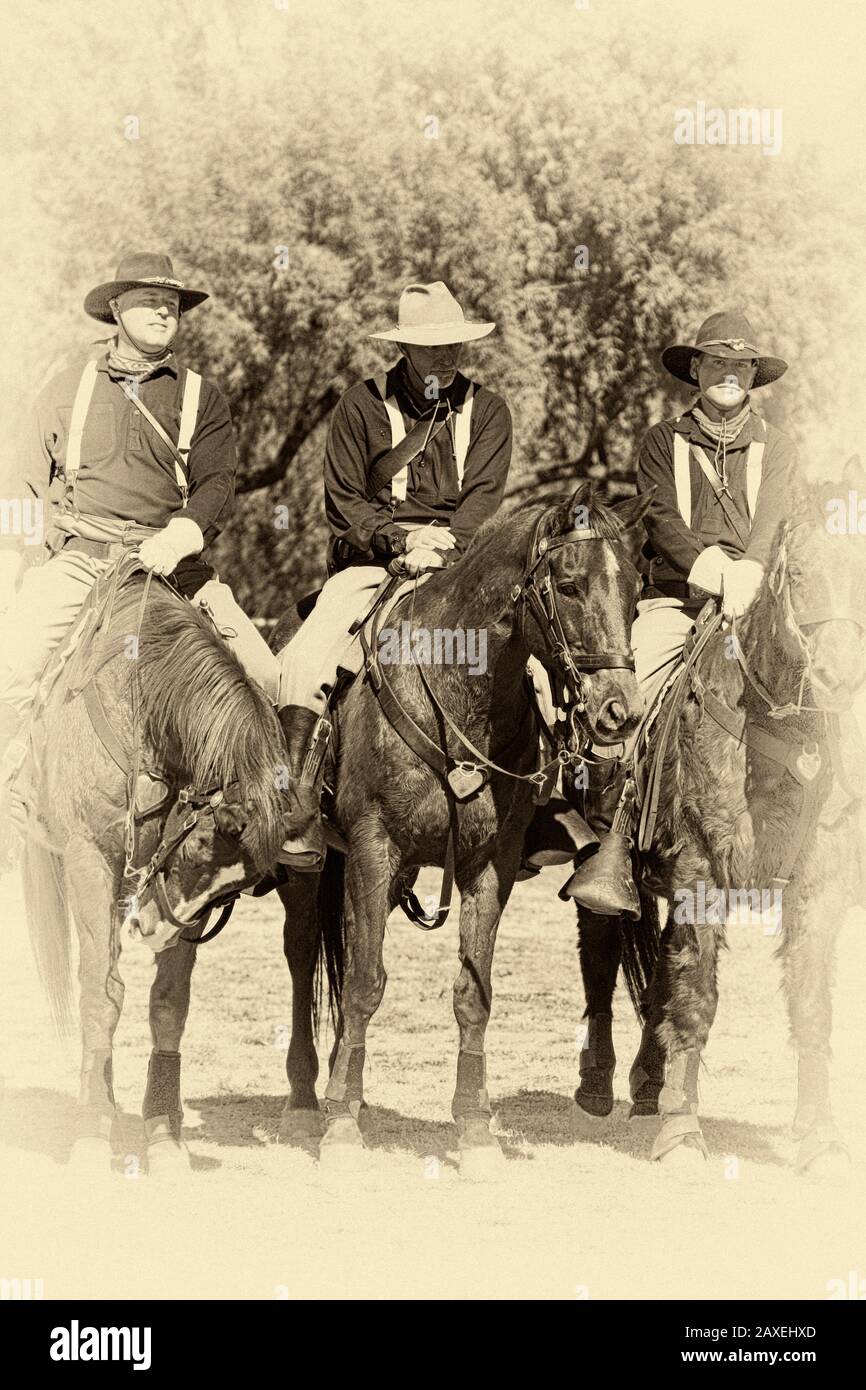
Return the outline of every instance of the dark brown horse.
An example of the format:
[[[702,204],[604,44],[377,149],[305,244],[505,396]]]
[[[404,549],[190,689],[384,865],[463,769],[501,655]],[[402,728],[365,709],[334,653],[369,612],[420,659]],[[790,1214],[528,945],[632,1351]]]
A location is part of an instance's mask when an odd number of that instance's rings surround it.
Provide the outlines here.
[[[190,979],[206,908],[259,880],[274,863],[282,839],[282,808],[277,772],[284,756],[282,735],[272,707],[204,617],[164,586],[152,587],[141,612],[142,579],[125,591],[134,602],[118,607],[92,680],[78,690],[76,662],[67,663],[49,697],[38,726],[42,773],[33,786],[38,820],[32,818],[23,856],[27,922],[56,1022],[63,1028],[70,1020],[69,926],[73,917],[80,946],[82,1065],[78,1130],[71,1161],[86,1171],[108,1171],[115,1109],[112,1081],[112,1046],[125,991],[119,971],[122,919],[161,945],[150,997],[150,1021],[153,1044],[143,1108],[150,1169],[186,1167],[189,1159],[181,1141],[180,1044],[188,1010]],[[127,808],[130,786],[149,788],[148,802],[135,821],[135,845],[130,845]],[[128,848],[138,873],[125,875]]]
[[[663,1115],[652,1156],[663,1161],[699,1162],[706,1152],[698,1116],[698,1071],[717,1008],[717,955],[725,939],[725,918],[736,904],[768,907],[781,924],[780,950],[792,1037],[799,1062],[795,1124],[798,1169],[833,1166],[845,1151],[832,1116],[829,1085],[832,968],[837,931],[862,886],[858,799],[864,771],[856,725],[841,733],[836,723],[866,679],[866,536],[833,525],[842,498],[866,496],[866,478],[858,460],[849,462],[841,483],[792,498],[789,518],[779,527],[773,563],[750,613],[731,630],[714,635],[676,718],[664,762],[660,811],[650,848],[642,855],[644,903],[657,893],[670,905],[659,960],[649,992],[642,1044],[630,1076],[634,1113]],[[579,930],[590,1039],[576,1100],[589,1113],[607,1113],[613,1102],[610,1014],[620,952],[620,924],[580,909]],[[663,709],[653,737],[665,724]]]
[[[460,968],[453,991],[460,1046],[452,1110],[458,1129],[462,1173],[482,1174],[503,1157],[490,1129],[491,1109],[486,1085],[484,1039],[491,1006],[491,971],[497,927],[520,865],[524,835],[533,810],[531,774],[537,764],[538,740],[524,674],[531,653],[551,671],[558,669],[556,628],[526,596],[532,585],[556,611],[565,650],[577,669],[585,727],[596,742],[615,742],[636,725],[642,705],[630,664],[629,631],[639,584],[635,562],[644,538],[640,521],[649,499],[632,499],[611,509],[594,504],[589,486],[581,486],[569,502],[547,508],[537,505],[488,522],[456,566],[434,574],[417,592],[411,619],[412,640],[461,629],[486,635],[486,670],[474,674],[464,665],[431,664],[421,671],[414,660],[387,666],[387,678],[401,708],[422,731],[456,761],[469,758],[451,722],[479,752],[514,775],[494,773],[474,798],[459,802],[449,795],[444,780],[386,719],[368,680],[356,680],[338,706],[339,746],[334,804],[335,822],[349,844],[345,864],[346,953],[339,1036],[325,1097],[326,1130],[320,1149],[321,1162],[350,1167],[364,1157],[359,1123],[367,1026],[382,999],[385,983],[382,949],[386,919],[423,865],[443,865],[452,826],[456,837],[455,880],[460,893]],[[287,1065],[290,1088],[284,1127],[290,1135],[316,1133],[320,1125],[315,1089],[318,1064],[310,1021],[313,965],[317,955],[319,927],[312,884],[297,876],[281,892],[286,908],[285,949],[293,980],[293,1034]],[[331,851],[323,876],[323,897],[333,894],[326,922],[342,910],[341,862]],[[393,621],[410,621],[405,603]]]

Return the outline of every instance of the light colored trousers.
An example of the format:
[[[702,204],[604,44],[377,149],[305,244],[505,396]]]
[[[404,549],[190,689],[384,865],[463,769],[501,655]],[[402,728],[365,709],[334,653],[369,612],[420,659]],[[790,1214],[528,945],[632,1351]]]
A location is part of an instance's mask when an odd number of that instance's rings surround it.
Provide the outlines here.
[[[44,563],[28,570],[12,603],[0,620],[0,741],[13,737],[30,709],[49,658],[73,625],[96,579],[112,566],[112,560],[85,554],[68,546]],[[274,702],[276,698],[279,673],[277,660],[250,619],[237,604],[229,586],[215,578],[203,584],[190,601],[212,615],[215,624],[248,673]]]
[[[356,672],[363,666],[363,655],[358,636],[349,635],[349,627],[365,611],[376,590],[387,576],[386,567],[359,564],[340,571],[327,580],[312,611],[296,634],[280,652],[279,706],[295,705],[307,708],[320,715],[324,713],[328,696],[336,679],[338,665]]]

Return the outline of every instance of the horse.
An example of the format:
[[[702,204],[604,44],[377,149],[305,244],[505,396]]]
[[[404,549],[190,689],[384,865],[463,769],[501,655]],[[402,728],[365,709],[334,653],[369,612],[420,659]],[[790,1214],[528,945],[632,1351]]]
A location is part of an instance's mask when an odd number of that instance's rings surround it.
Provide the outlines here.
[[[698,1115],[698,1071],[718,1005],[717,960],[731,906],[745,902],[771,910],[769,929],[777,933],[792,1041],[798,1057],[795,1169],[814,1173],[846,1167],[845,1141],[832,1115],[829,1074],[833,961],[839,924],[863,884],[856,770],[846,775],[839,722],[866,678],[866,632],[862,596],[866,565],[866,536],[831,523],[840,505],[838,483],[796,492],[775,537],[774,557],[748,615],[725,630],[717,616],[686,686],[669,690],[648,737],[650,755],[658,753],[658,819],[642,822],[638,861],[642,870],[641,903],[664,897],[669,910],[647,996],[641,1045],[630,1073],[633,1116],[662,1114],[651,1157],[667,1165],[700,1165],[708,1154]],[[623,922],[579,909],[580,957],[591,1038],[575,1100],[587,1115],[608,1113],[613,1103],[614,1055],[609,1033]],[[841,490],[863,496],[866,478],[858,458],[845,466]],[[858,759],[856,725],[849,756]]]
[[[480,1178],[495,1172],[505,1156],[491,1131],[484,1042],[491,1006],[491,972],[497,927],[517,874],[537,780],[538,734],[526,679],[527,661],[532,654],[552,673],[567,674],[581,723],[597,743],[621,740],[637,723],[643,705],[634,678],[629,635],[639,584],[636,565],[644,537],[641,519],[651,498],[631,498],[610,508],[596,502],[590,484],[581,484],[569,501],[531,506],[487,521],[458,561],[415,587],[411,608],[399,607],[399,619],[410,626],[413,645],[438,632],[483,631],[487,638],[486,669],[477,675],[455,663],[435,666],[419,658],[387,665],[388,703],[383,707],[381,663],[368,663],[368,679],[356,679],[338,701],[333,823],[346,841],[345,859],[329,849],[315,913],[313,885],[294,874],[279,890],[286,910],[284,946],[293,984],[293,1033],[286,1064],[290,1090],[284,1114],[284,1137],[314,1142],[322,1127],[315,1088],[318,1064],[311,1022],[312,966],[317,954],[317,933],[325,926],[332,948],[337,941],[336,918],[345,910],[345,959],[339,965],[341,992],[319,1154],[320,1165],[342,1171],[363,1165],[365,1157],[358,1117],[362,1104],[366,1027],[382,999],[386,980],[382,954],[386,918],[411,887],[422,865],[451,865],[460,896],[459,969],[452,995],[460,1042],[452,1112],[458,1131],[461,1175]],[[296,623],[292,617],[282,622],[273,645],[284,645]]]
[[[40,771],[36,776],[22,859],[26,913],[38,968],[58,1031],[68,1032],[72,1016],[70,992],[70,915],[74,920],[80,951],[81,1084],[70,1164],[85,1174],[108,1172],[116,1117],[112,1075],[112,1045],[125,994],[119,966],[124,911],[129,928],[158,951],[148,1010],[153,1044],[143,1106],[149,1172],[179,1172],[190,1165],[181,1136],[180,1048],[189,1002],[191,972],[210,909],[258,881],[274,865],[281,842],[283,811],[278,772],[285,758],[282,733],[272,705],[203,615],[165,584],[127,575],[116,591],[117,605],[88,656],[74,656],[62,666],[37,719]]]

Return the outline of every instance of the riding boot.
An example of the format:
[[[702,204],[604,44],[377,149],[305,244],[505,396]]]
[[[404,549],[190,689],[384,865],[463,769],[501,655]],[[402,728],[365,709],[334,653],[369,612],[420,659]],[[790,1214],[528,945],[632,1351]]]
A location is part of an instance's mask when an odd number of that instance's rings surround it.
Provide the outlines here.
[[[288,755],[288,774],[285,788],[288,806],[284,816],[286,837],[277,860],[297,872],[320,872],[324,864],[326,844],[321,814],[321,792],[323,768],[332,726],[327,719],[304,707],[291,705],[278,710],[278,717],[285,736]]]
[[[585,819],[600,839],[599,847],[582,861],[559,893],[561,900],[571,898],[578,904],[602,916],[629,916],[637,920],[641,916],[640,902],[632,871],[631,850],[635,804],[634,782],[626,762],[617,762],[604,787],[593,786],[592,777],[585,794]]]

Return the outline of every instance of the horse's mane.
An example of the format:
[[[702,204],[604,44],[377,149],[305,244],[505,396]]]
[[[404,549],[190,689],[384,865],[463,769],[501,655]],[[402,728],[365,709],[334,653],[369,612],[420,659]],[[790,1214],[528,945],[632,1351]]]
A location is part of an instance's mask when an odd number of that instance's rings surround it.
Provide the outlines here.
[[[217,636],[207,618],[161,586],[153,585],[148,598],[135,665],[144,731],[154,747],[181,761],[184,773],[198,788],[226,787],[236,781],[248,817],[241,839],[258,866],[272,864],[282,840],[281,800],[275,775],[281,760],[282,734],[274,710],[264,693],[248,679],[238,659]]]
[[[575,522],[571,507],[572,497],[568,497],[536,503],[528,507],[514,508],[505,514],[497,513],[480,527],[470,542],[465,555],[475,555],[481,548],[501,537],[504,527],[530,531],[543,513],[550,513],[541,533],[549,538],[574,528]],[[590,492],[586,500],[581,503],[585,514],[580,520],[596,530],[602,539],[617,540],[623,536],[624,528],[616,513],[602,503]]]

